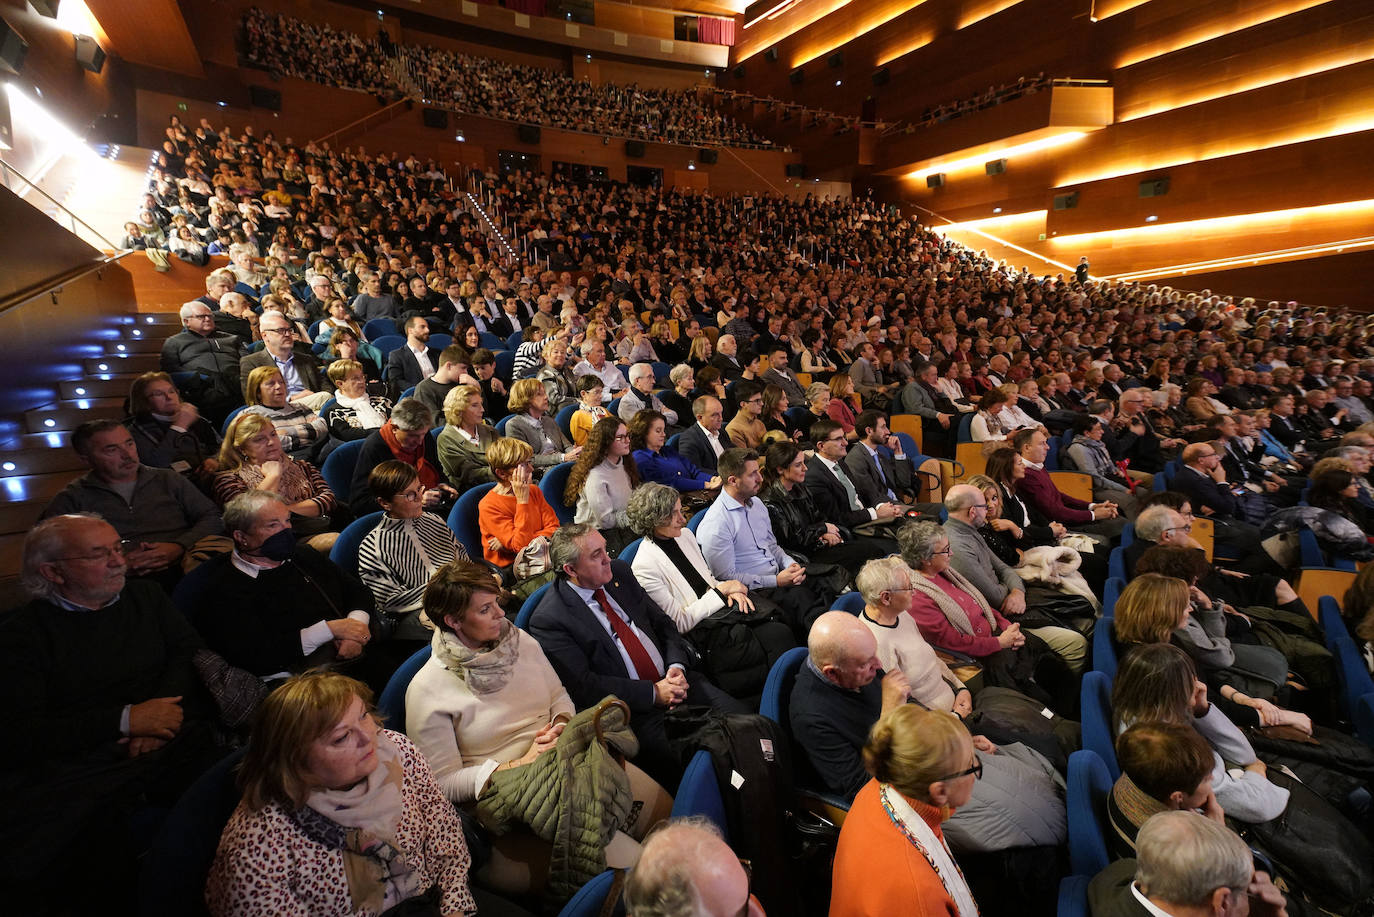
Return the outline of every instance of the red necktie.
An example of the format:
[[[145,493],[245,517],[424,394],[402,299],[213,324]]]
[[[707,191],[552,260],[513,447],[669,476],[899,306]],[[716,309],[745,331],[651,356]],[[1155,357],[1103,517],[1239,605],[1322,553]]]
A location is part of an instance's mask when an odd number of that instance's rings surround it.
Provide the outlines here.
[[[594,591],[594,597],[608,619],[615,636],[626,649],[640,679],[657,682],[660,677],[657,667],[642,642],[631,628],[612,607],[603,587]]]

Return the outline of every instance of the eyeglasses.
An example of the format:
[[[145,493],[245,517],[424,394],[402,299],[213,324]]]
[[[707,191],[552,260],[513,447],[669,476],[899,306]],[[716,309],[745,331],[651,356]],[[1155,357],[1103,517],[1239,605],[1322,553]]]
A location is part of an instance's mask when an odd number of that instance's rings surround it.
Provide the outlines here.
[[[404,491],[396,495],[399,498],[403,498],[413,503],[422,501],[424,495],[428,490],[427,486],[421,485],[417,489]]]
[[[983,772],[983,765],[981,759],[977,759],[972,767],[956,773],[938,778],[933,782],[950,781],[961,778],[965,776],[972,775],[977,779],[981,779]]]
[[[831,443],[844,444],[847,438],[842,434],[838,437],[833,437],[829,438],[826,442]]]
[[[124,556],[126,552],[126,545],[122,543],[111,547],[107,547],[82,555],[71,555],[59,557],[59,560],[74,562],[107,563],[115,556]]]
[[[952,547],[948,547],[943,550],[931,551],[932,555],[952,555]]]
[[[1191,532],[1193,527],[1191,523],[1182,526],[1166,528],[1163,533],[1166,534],[1173,531],[1180,531]]]
[[[630,438],[628,433],[619,433],[614,436],[615,441],[626,441]]]
[[[987,508],[988,504],[986,502],[979,504],[971,504],[969,508]]]
[[[260,329],[262,334],[277,334],[285,337],[294,336],[294,330],[288,327],[286,328],[264,328]]]

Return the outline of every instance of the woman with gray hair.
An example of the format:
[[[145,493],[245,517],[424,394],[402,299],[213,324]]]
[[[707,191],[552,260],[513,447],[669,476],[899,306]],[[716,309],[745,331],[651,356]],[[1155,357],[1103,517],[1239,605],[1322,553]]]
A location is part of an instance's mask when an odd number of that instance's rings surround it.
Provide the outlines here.
[[[977,588],[950,565],[952,552],[949,539],[940,525],[926,520],[905,525],[897,532],[903,559],[912,569],[913,596],[910,612],[925,639],[936,646],[969,655],[983,663],[984,684],[1015,689],[1068,716],[1076,709],[1075,679],[1062,659],[1040,638],[1023,630],[989,605]]]
[[[780,620],[774,604],[750,597],[746,585],[736,580],[719,581],[712,575],[694,535],[687,527],[680,496],[674,488],[658,483],[645,483],[635,490],[628,507],[629,525],[643,539],[630,566],[643,589],[703,655],[703,668],[712,681],[732,696],[748,702],[760,695],[769,669],[778,656],[795,645],[790,628]]]
[[[407,397],[396,404],[388,421],[364,440],[355,468],[350,490],[350,504],[355,515],[361,516],[381,509],[368,484],[370,473],[382,462],[390,460],[401,461],[415,468],[424,491],[423,508],[444,516],[458,494],[441,465],[436,442],[428,435],[434,423],[433,413],[422,401]]]
[[[694,400],[695,376],[693,368],[685,363],[674,366],[669,373],[670,387],[658,395],[664,405],[676,412],[676,416],[685,424],[693,417],[692,405]]]

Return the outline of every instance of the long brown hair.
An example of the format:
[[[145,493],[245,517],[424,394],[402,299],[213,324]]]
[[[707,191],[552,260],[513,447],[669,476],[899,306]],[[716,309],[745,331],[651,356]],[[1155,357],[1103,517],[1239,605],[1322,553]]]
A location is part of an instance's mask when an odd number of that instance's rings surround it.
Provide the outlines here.
[[[626,425],[619,417],[612,415],[598,421],[590,430],[581,452],[570,474],[564,495],[565,506],[575,506],[590,471],[605,460],[613,444],[619,428]],[[629,478],[632,489],[640,484],[640,480],[632,454],[626,454],[622,460],[622,466]]]

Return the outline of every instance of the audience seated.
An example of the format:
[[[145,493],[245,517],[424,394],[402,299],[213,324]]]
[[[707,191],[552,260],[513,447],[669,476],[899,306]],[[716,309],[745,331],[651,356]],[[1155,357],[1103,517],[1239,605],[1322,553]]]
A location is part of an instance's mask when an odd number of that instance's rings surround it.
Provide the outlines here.
[[[333,439],[339,442],[364,439],[387,422],[393,406],[391,400],[380,394],[369,394],[367,379],[363,365],[354,359],[337,359],[328,366],[327,374],[336,389],[335,397],[320,415],[326,424]]]
[[[415,385],[413,397],[429,408],[436,417],[442,415],[444,401],[448,393],[461,384],[480,386],[480,381],[470,373],[471,356],[465,348],[458,344],[451,344],[439,353],[433,372]]]
[[[382,462],[393,460],[401,461],[415,468],[424,491],[422,501],[424,508],[446,513],[460,494],[454,485],[461,484],[448,473],[452,458],[446,454],[443,432],[436,440],[429,435],[435,421],[427,407],[411,397],[398,403],[387,422],[368,435],[358,454],[352,478],[350,506],[356,517],[376,511],[379,507],[368,486],[369,474]],[[444,433],[455,429],[451,424],[444,428]]]
[[[405,324],[406,343],[390,352],[387,363],[388,379],[392,386],[400,390],[412,388],[431,376],[440,365],[441,351],[427,345],[430,334],[429,322],[422,316],[416,315],[408,319]]]
[[[220,435],[191,402],[184,400],[167,372],[148,372],[136,378],[131,387],[129,399],[130,416],[124,421],[134,439],[141,464],[156,468],[169,468],[187,477],[206,490],[218,468],[217,455],[220,444]]]
[[[292,532],[306,544],[322,553],[328,553],[342,527],[336,517],[341,507],[338,499],[315,466],[309,462],[295,459],[285,454],[275,428],[266,417],[245,412],[231,423],[220,453],[220,471],[214,479],[214,496],[222,507],[239,495],[250,491],[276,494],[289,509]]]
[[[273,365],[256,367],[248,376],[249,389],[244,414],[264,417],[272,424],[280,440],[281,448],[290,458],[306,461],[320,461],[330,445],[328,426],[317,413],[302,402],[288,401],[287,385],[280,369]]]
[[[276,368],[286,383],[282,400],[317,412],[333,393],[333,385],[322,371],[308,345],[295,346],[296,332],[287,317],[278,312],[264,312],[259,324],[264,346],[262,350],[243,357],[239,362],[240,381],[245,399],[251,405],[260,396],[250,373],[259,368]]]
[[[122,535],[95,515],[59,515],[39,523],[24,537],[22,579],[34,600],[0,619],[0,659],[7,674],[0,692],[16,720],[9,759],[3,769],[4,837],[11,852],[1,873],[14,913],[44,913],[59,895],[63,907],[100,911],[131,901],[139,864],[130,819],[148,806],[170,806],[190,783],[223,753],[214,738],[213,712],[192,660],[202,641],[156,583],[128,580]],[[71,863],[82,862],[82,882],[71,882]]]
[[[373,596],[379,621],[394,640],[428,642],[433,624],[420,613],[426,587],[438,569],[455,560],[467,561],[469,556],[442,519],[425,511],[426,489],[415,466],[402,461],[388,460],[380,463],[368,474],[368,490],[384,514],[376,526],[363,537],[358,549],[358,576]]]
[[[690,906],[704,914],[743,917],[764,917],[763,907],[751,890],[751,873],[746,861],[740,860],[722,838],[720,829],[708,817],[695,816],[671,819],[645,839],[639,859],[626,880],[624,898],[629,917],[654,917]]]
[[[483,497],[478,506],[478,522],[485,560],[503,569],[509,569],[515,580],[517,594],[527,594],[553,576],[548,557],[548,540],[559,526],[558,517],[546,501],[542,492],[533,482],[532,451],[527,443],[509,436],[495,440],[486,455],[497,485]]]
[[[565,505],[575,507],[575,521],[588,524],[597,529],[616,554],[634,538],[629,527],[628,507],[632,491],[641,483],[635,460],[631,453],[630,437],[626,425],[617,417],[607,414],[592,427],[569,475],[563,498]]]
[[[186,477],[170,469],[149,467],[140,462],[134,439],[124,425],[110,419],[84,422],[72,435],[72,447],[90,470],[56,495],[42,511],[40,518],[82,513],[96,514],[119,532],[125,573],[134,577],[148,577],[168,587],[209,556],[228,551],[222,520],[214,503]]]
[[[611,560],[604,539],[590,523],[576,523],[559,529],[551,539],[551,563],[559,577],[533,611],[528,630],[538,640],[576,706],[586,710],[611,694],[628,704],[632,715],[631,727],[641,746],[632,760],[665,787],[676,788],[684,764],[672,753],[664,723],[664,709],[684,702],[710,705],[726,712],[745,712],[747,708],[689,669],[690,654],[671,619],[653,603],[625,563]]]
[[[234,335],[216,331],[214,313],[203,303],[196,301],[181,306],[180,315],[184,330],[167,338],[162,347],[160,362],[161,369],[168,373],[186,372],[195,374],[186,385],[188,398],[206,412],[212,422],[218,423],[243,401],[240,365],[246,343]]]
[[[702,470],[683,459],[677,450],[666,446],[668,422],[664,415],[656,410],[646,409],[635,414],[629,424],[630,441],[636,466],[643,480],[667,485],[687,495],[694,510],[706,504],[720,488],[721,478]]]

